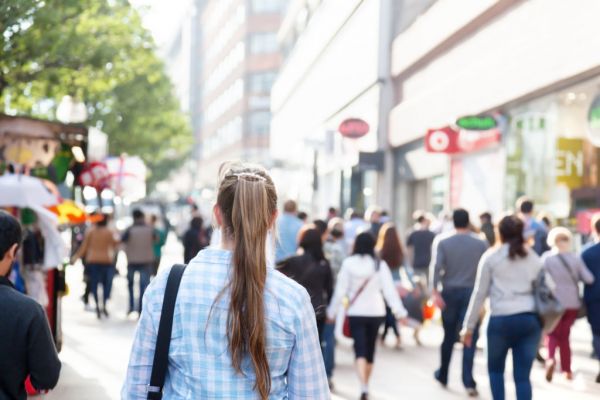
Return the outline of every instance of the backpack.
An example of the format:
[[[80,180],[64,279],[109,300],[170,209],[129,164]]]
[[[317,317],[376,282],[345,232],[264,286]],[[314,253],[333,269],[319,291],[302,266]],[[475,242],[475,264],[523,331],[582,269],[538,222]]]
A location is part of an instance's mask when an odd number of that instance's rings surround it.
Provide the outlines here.
[[[561,318],[565,310],[563,306],[555,296],[553,290],[550,285],[551,279],[543,268],[538,274],[532,284],[533,293],[536,311],[542,321],[543,327],[543,332],[546,333],[553,331]]]

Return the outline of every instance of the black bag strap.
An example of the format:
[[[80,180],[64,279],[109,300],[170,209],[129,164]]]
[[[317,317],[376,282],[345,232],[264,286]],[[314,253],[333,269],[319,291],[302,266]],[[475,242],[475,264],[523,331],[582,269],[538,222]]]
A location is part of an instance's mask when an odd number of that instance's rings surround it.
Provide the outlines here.
[[[576,287],[578,287],[579,281],[573,273],[572,269],[561,253],[557,254],[557,255],[561,262],[561,263],[567,271],[568,274],[572,280]]]
[[[174,312],[177,295],[182,277],[185,270],[186,266],[181,264],[175,264],[172,268],[169,274],[166,286],[159,325],[151,375],[150,382],[147,389],[147,400],[161,400],[168,364],[168,356],[171,338]]]

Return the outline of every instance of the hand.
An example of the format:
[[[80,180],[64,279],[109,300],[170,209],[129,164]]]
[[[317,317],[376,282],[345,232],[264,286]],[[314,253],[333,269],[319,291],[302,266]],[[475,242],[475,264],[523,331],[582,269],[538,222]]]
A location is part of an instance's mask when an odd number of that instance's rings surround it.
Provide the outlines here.
[[[462,335],[462,342],[464,346],[469,348],[472,347],[473,343],[472,344],[473,334],[471,331],[467,330]]]
[[[76,257],[72,257],[70,260],[70,264],[73,265],[77,262],[78,259]]]
[[[325,323],[328,324],[335,324],[336,322],[336,320],[331,318],[326,318]]]
[[[397,323],[404,326],[409,326],[409,319],[407,317],[403,317],[398,319],[397,318]]]
[[[446,305],[440,293],[436,290],[435,289],[432,293],[432,294],[431,298],[436,307],[437,307],[441,310],[445,309]]]

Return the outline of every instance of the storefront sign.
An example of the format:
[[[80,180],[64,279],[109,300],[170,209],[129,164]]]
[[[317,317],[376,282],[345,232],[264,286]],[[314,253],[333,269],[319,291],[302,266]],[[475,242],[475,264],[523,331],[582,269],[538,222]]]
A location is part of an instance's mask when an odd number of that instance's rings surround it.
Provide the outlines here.
[[[458,134],[460,133],[451,127],[447,126],[439,129],[432,129],[428,130],[425,139],[425,147],[428,152],[435,153],[442,153],[451,154],[461,152],[458,143]]]
[[[565,185],[571,189],[578,188],[583,184],[584,166],[583,139],[558,138],[556,146],[555,169],[556,181]]]
[[[378,151],[376,152],[359,152],[359,161],[358,166],[361,171],[384,171],[384,151]]]
[[[589,133],[590,141],[596,146],[600,146],[600,95],[598,95],[593,101],[590,107],[588,114]]]
[[[463,130],[465,129],[457,130],[451,127],[445,127],[441,129],[429,130],[425,137],[425,147],[428,152],[452,154],[459,153],[467,153],[477,151],[491,146],[501,141],[501,134],[500,130],[495,128],[483,131]]]
[[[477,131],[483,131],[492,129],[497,127],[498,123],[494,117],[487,115],[481,116],[468,116],[462,117],[457,120],[456,125],[461,128],[466,130]]]
[[[356,139],[360,138],[364,136],[368,133],[370,128],[367,122],[361,119],[355,118],[345,119],[339,126],[339,131],[344,137],[352,139]]]

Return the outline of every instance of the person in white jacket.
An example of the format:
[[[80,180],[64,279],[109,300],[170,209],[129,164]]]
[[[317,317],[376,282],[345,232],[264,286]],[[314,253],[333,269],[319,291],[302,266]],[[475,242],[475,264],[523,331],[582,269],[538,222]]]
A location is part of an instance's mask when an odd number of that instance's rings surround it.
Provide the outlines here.
[[[355,363],[361,386],[361,400],[368,400],[368,385],[373,367],[375,349],[379,328],[386,317],[385,301],[389,305],[396,319],[404,323],[407,315],[397,291],[388,265],[383,261],[376,259],[374,251],[375,239],[369,232],[362,232],[355,238],[353,254],[344,261],[338,276],[333,296],[327,311],[328,321],[333,322],[344,296],[351,300],[347,312],[349,318],[351,335],[354,341]]]

